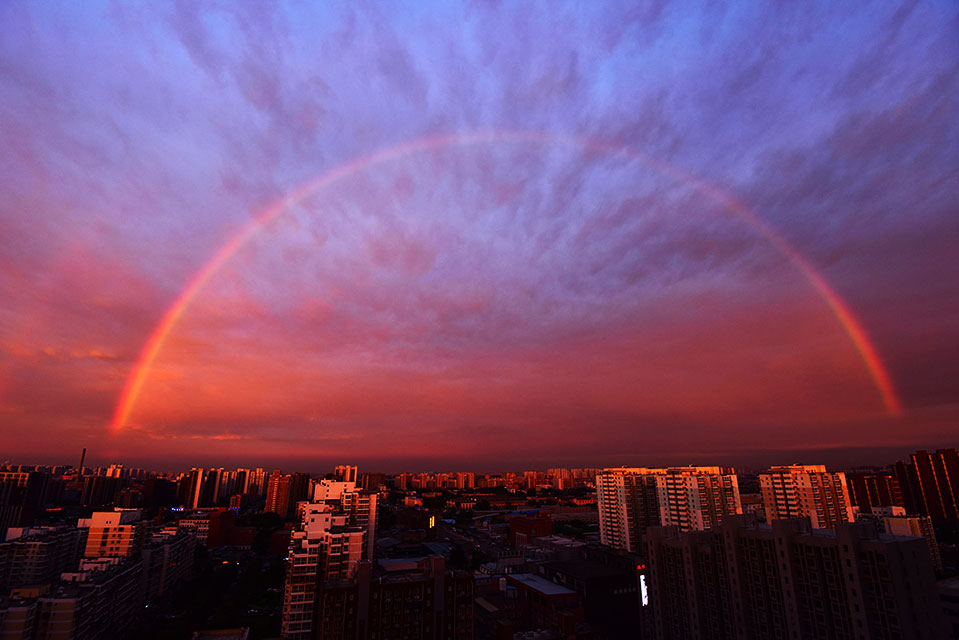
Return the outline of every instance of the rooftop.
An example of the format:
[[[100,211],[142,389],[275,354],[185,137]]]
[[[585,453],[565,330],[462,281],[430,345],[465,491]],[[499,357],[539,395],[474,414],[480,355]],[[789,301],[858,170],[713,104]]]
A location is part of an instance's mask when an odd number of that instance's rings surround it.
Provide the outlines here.
[[[574,594],[575,592],[565,587],[556,584],[542,577],[527,573],[521,573],[519,574],[509,574],[509,579],[519,582],[534,590],[546,595],[559,595]]]

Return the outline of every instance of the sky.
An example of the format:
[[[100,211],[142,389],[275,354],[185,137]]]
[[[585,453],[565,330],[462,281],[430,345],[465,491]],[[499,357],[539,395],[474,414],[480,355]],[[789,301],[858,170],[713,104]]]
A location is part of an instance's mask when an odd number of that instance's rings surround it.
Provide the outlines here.
[[[349,461],[379,470],[837,461],[887,463],[917,447],[956,446],[959,418],[959,8],[953,2],[772,3],[570,2],[263,3],[243,2],[89,3],[0,2],[0,460],[72,463],[87,446],[89,464],[297,466],[309,470]]]

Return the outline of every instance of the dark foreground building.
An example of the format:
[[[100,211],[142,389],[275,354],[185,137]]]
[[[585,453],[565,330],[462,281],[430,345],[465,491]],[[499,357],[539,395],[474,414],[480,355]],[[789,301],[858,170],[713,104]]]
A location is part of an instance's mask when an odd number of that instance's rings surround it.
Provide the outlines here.
[[[959,522],[959,452],[955,449],[939,449],[934,452],[920,450],[911,455],[909,460],[896,463],[894,470],[901,488],[903,501],[908,515],[930,516],[935,524],[954,523]]]
[[[759,524],[752,516],[729,517],[720,528],[680,534],[674,527],[651,528],[646,542],[653,639],[727,639],[780,638],[789,640],[907,638],[935,640],[946,636],[934,573],[925,541],[921,538],[877,534],[867,523],[844,524],[834,529],[812,529],[807,519],[778,520],[771,525]]]
[[[317,590],[315,637],[325,640],[367,640],[393,638],[414,638],[428,640],[471,640],[473,636],[473,575],[466,571],[446,571],[444,558],[431,555],[406,571],[395,571],[385,575],[374,575],[372,562],[360,561],[354,580],[326,583]]]

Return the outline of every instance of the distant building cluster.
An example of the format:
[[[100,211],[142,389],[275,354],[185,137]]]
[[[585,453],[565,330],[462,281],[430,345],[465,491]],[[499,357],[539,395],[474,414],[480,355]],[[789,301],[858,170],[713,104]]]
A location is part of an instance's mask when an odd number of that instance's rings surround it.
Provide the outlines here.
[[[115,465],[100,467],[0,467],[0,640],[77,640],[134,637],[147,612],[166,612],[179,593],[203,598],[201,576],[227,571],[238,581],[256,566],[280,566],[272,587],[260,585],[260,594],[274,593],[275,606],[256,605],[237,615],[254,617],[275,636],[293,640],[406,638],[500,640],[686,639],[940,638],[959,637],[959,552],[939,540],[959,538],[959,454],[953,449],[918,451],[892,467],[835,471],[820,465],[783,465],[745,474],[717,466],[629,467],[499,473],[360,473],[357,467],[343,464],[324,476],[261,469],[197,468],[169,475]],[[249,627],[204,628],[217,611],[209,611],[191,628],[195,638],[254,638]],[[179,613],[151,618],[153,625],[178,617]]]

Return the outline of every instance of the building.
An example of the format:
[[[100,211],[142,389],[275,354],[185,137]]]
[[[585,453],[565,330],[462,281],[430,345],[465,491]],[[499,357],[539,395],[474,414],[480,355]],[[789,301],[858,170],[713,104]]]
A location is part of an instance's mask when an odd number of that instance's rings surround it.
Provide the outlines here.
[[[143,595],[148,603],[170,592],[187,579],[192,571],[196,541],[193,536],[181,534],[156,534],[147,541],[141,551],[141,563],[143,575]]]
[[[203,502],[203,495],[205,475],[203,468],[192,468],[190,472],[185,479],[185,495],[184,506],[189,509],[196,509],[202,506],[209,506]]]
[[[759,637],[803,640],[825,638],[899,638],[934,639],[946,637],[933,569],[924,539],[877,534],[868,523],[841,524],[835,529],[812,528],[808,517],[761,524],[752,516],[728,517],[721,527],[709,530],[680,533],[676,527],[651,528],[646,541],[647,575],[652,627],[649,636],[660,640],[698,638],[746,640]]]
[[[580,553],[570,558],[544,562],[537,569],[539,574],[555,583],[575,591],[580,596],[586,621],[596,630],[602,632],[600,637],[615,638],[635,638],[641,636],[637,632],[636,623],[640,618],[640,606],[641,600],[638,561],[631,558],[622,558],[627,562],[601,562],[596,559],[577,557],[584,554]]]
[[[642,548],[642,536],[648,527],[664,524],[674,524],[685,531],[706,528],[720,524],[725,516],[740,514],[742,510],[737,477],[732,468],[687,466],[666,468],[629,468],[605,469],[596,476],[596,483],[601,540],[603,544],[638,554]]]
[[[509,541],[511,546],[515,547],[529,544],[535,539],[540,537],[549,536],[553,533],[553,523],[550,511],[538,511],[509,517]]]
[[[107,508],[113,505],[121,486],[121,479],[117,477],[110,477],[97,475],[85,477],[81,494],[81,504],[85,507],[96,509],[100,509]]]
[[[357,473],[358,468],[355,466],[341,465],[335,467],[333,476],[335,480],[342,482],[351,482],[355,484],[358,480]]]
[[[0,596],[0,638],[12,640],[33,640],[36,621],[37,603],[35,598],[12,597]]]
[[[20,527],[32,525],[37,515],[41,510],[46,499],[50,483],[50,477],[48,473],[32,471],[0,471],[0,541],[5,536],[6,530],[10,527]]]
[[[86,558],[115,557],[128,557],[138,554],[143,544],[145,530],[144,525],[140,520],[140,510],[119,510],[107,512],[95,512],[88,518],[79,520],[77,526],[89,530],[84,554]]]
[[[291,476],[283,474],[278,470],[270,474],[267,491],[266,505],[264,511],[278,514],[284,517],[288,515],[290,504],[290,486]]]
[[[209,538],[210,522],[210,512],[198,512],[182,517],[177,520],[177,532],[190,535],[200,544],[206,546]]]
[[[766,520],[770,522],[779,519],[808,517],[814,528],[831,528],[854,520],[844,472],[829,473],[823,465],[798,465],[776,466],[759,476],[761,493]]]
[[[254,496],[261,497],[266,494],[268,486],[269,473],[264,471],[261,467],[250,471],[247,492]]]
[[[938,583],[939,595],[948,633],[945,637],[952,638],[959,638],[959,577],[954,577],[942,581]]]
[[[57,582],[34,587],[13,589],[8,597],[0,598],[0,637],[5,639],[32,640],[108,640],[119,636],[143,605],[141,582],[141,566],[138,560],[133,561],[116,558],[102,558],[82,561],[76,570],[64,573]]]
[[[639,552],[642,547],[642,536],[648,527],[660,525],[660,514],[656,481],[656,476],[662,473],[662,469],[634,468],[603,469],[596,477],[596,485],[601,541],[605,545],[632,552]]]
[[[893,466],[902,492],[903,502],[908,515],[930,516],[935,524],[959,521],[959,452],[955,449],[939,449],[934,452],[921,450],[911,455],[909,461],[900,461]]]
[[[460,490],[467,489],[471,489],[475,488],[475,474],[471,472],[457,472],[455,475],[455,488]]]
[[[931,518],[927,516],[881,516],[880,520],[882,527],[882,532],[899,536],[907,536],[922,537],[926,542],[932,564],[939,574],[944,570],[938,544]]]
[[[318,591],[316,637],[326,640],[372,640],[382,638],[414,638],[426,640],[471,640],[473,636],[473,575],[464,571],[447,571],[442,556],[430,556],[401,569],[388,571],[365,560],[358,565],[356,575],[352,580],[325,582]]]
[[[387,479],[385,474],[381,473],[363,473],[361,480],[361,486],[366,491],[377,491],[381,486],[385,486]]]
[[[8,531],[8,541],[0,543],[0,590],[49,584],[57,580],[61,573],[75,571],[84,554],[88,530],[69,527],[44,527],[25,531],[22,536],[18,530]]]
[[[899,484],[892,472],[882,472],[884,473],[861,474],[853,475],[847,478],[851,504],[859,509],[859,513],[870,514],[873,510],[881,507],[904,506],[902,495]]]
[[[725,516],[741,514],[742,508],[739,494],[737,477],[732,469],[717,467],[681,467],[666,469],[664,474],[660,474],[655,477],[661,524],[665,526],[675,525],[682,531],[707,529],[721,524]]]
[[[314,487],[313,501],[300,503],[298,507],[300,522],[290,537],[283,609],[282,632],[285,638],[305,639],[315,637],[318,627],[317,612],[320,585],[338,581],[350,581],[354,579],[361,561],[372,559],[376,517],[376,494],[363,492],[357,489],[354,481],[323,480]]]

